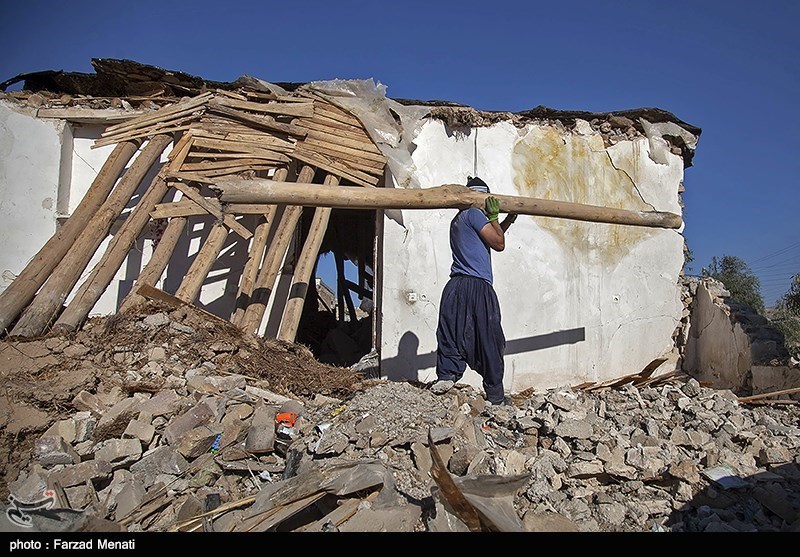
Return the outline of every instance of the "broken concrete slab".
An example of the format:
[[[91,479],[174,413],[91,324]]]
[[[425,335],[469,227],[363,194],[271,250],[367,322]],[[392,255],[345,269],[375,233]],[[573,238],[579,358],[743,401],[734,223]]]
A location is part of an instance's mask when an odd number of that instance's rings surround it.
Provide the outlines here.
[[[222,435],[223,430],[222,426],[215,424],[209,425],[202,425],[192,429],[185,433],[177,444],[176,449],[181,455],[190,460],[209,452],[217,437]]]
[[[64,488],[86,483],[88,481],[95,482],[110,478],[113,470],[112,465],[108,462],[98,459],[86,461],[59,469],[53,470],[48,476],[48,481],[51,485],[56,481]]]
[[[118,439],[109,439],[100,443],[96,447],[95,458],[108,462],[115,468],[126,467],[130,464],[139,460],[142,454],[142,446],[140,440],[136,438],[130,438]]]

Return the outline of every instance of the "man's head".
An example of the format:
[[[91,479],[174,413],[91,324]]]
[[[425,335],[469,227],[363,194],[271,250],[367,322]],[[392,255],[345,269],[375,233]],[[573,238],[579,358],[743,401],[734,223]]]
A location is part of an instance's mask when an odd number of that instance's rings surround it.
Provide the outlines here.
[[[470,177],[467,182],[466,186],[472,190],[481,193],[491,193],[489,188],[487,184],[481,179],[477,177]]]

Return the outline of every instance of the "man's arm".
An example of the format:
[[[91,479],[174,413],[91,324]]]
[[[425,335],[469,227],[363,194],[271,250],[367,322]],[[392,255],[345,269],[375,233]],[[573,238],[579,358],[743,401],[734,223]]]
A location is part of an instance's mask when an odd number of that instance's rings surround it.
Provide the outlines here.
[[[504,233],[508,228],[516,219],[517,215],[512,213],[508,214],[502,223],[498,222],[499,212],[499,201],[495,198],[490,196],[486,199],[485,206],[485,211],[489,221],[480,231],[480,235],[484,242],[492,249],[496,251],[503,251],[505,246]]]

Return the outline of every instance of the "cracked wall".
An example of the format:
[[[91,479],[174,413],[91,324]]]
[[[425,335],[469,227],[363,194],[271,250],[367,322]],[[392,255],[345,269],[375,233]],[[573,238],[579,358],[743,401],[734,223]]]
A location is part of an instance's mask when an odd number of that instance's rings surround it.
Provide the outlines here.
[[[513,391],[603,380],[641,371],[653,358],[669,356],[663,370],[671,371],[677,364],[673,335],[682,317],[679,277],[684,260],[682,234],[675,230],[594,223],[544,217],[521,216],[507,233],[505,252],[493,253],[495,280],[506,338],[506,389]],[[643,136],[605,147],[602,135],[581,119],[572,130],[544,124],[529,124],[519,128],[505,121],[488,127],[454,130],[437,120],[429,120],[414,139],[414,177],[422,187],[465,182],[468,175],[480,175],[497,194],[518,195],[634,210],[681,212],[678,192],[683,176],[683,159],[669,151],[663,138]],[[403,211],[402,219],[385,220],[382,348],[383,372],[388,378],[435,379],[436,328],[440,295],[450,271],[449,223],[456,210]],[[470,370],[464,378],[478,388],[481,379]],[[660,141],[658,161],[653,160],[652,145]]]

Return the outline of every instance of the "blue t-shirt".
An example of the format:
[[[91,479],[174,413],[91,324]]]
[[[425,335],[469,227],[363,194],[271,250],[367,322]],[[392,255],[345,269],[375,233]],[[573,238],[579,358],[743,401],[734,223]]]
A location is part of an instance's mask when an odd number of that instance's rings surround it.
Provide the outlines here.
[[[452,219],[450,226],[450,243],[453,259],[450,276],[459,275],[466,275],[481,278],[492,284],[493,280],[490,248],[482,239],[479,234],[480,230],[489,222],[487,217],[480,209],[472,207],[461,211]]]

